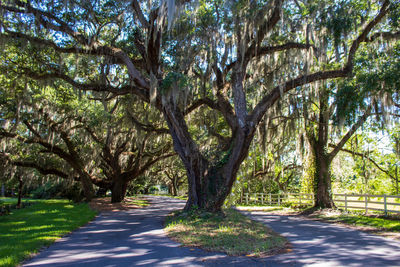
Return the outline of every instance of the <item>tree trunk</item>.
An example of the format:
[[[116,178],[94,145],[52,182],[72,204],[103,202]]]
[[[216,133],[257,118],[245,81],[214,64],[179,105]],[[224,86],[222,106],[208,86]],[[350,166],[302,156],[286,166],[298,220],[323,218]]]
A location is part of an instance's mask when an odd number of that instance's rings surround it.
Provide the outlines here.
[[[227,151],[219,151],[219,157],[211,162],[203,156],[194,140],[192,139],[185,121],[184,114],[171,100],[164,99],[163,110],[163,114],[168,126],[173,142],[175,150],[181,159],[186,170],[188,181],[188,198],[184,210],[189,210],[193,208],[197,208],[211,212],[220,212],[225,200],[230,193],[239,168],[241,164],[248,154],[248,150],[255,133],[255,127],[244,124],[245,120],[241,120],[243,125],[237,122],[232,122],[232,138],[230,139]]]
[[[396,193],[398,196],[399,192],[399,184],[398,171],[398,167],[397,164],[395,169],[396,183]]]
[[[184,209],[189,210],[193,208],[197,208],[212,212],[220,212],[225,200],[230,193],[234,182],[236,179],[236,175],[240,165],[247,155],[249,145],[244,142],[244,138],[235,138],[232,142],[229,151],[220,151],[221,155],[217,162],[210,162],[204,158],[195,146],[178,147],[176,150],[181,158],[187,171],[188,183],[188,200]]]
[[[5,197],[5,186],[3,183],[1,186],[1,196],[4,197]]]
[[[177,196],[177,191],[176,178],[174,178],[174,180],[172,182],[171,187],[172,185],[171,189],[172,189],[171,191],[173,192],[171,192],[173,196]]]
[[[113,182],[111,190],[112,195],[111,196],[111,202],[114,203],[118,203],[124,200],[126,193],[128,182],[128,181],[120,177],[113,179]]]
[[[80,181],[82,185],[83,191],[85,196],[85,200],[88,202],[92,200],[95,195],[95,190],[94,192],[93,184],[90,178],[86,176],[86,174],[85,173],[81,173],[80,177]]]
[[[19,176],[18,179],[19,183],[18,190],[18,195],[17,208],[21,208],[22,195],[23,181],[21,176]]]
[[[333,201],[331,186],[331,174],[330,170],[331,166],[331,160],[324,147],[318,146],[318,142],[314,148],[314,162],[315,166],[314,183],[314,193],[315,203],[314,207],[319,208],[335,208],[335,205]]]

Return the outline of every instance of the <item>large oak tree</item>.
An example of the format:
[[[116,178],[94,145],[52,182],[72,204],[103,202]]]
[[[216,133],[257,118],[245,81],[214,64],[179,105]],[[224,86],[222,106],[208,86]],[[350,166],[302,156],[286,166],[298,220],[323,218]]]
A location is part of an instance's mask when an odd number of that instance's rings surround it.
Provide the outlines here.
[[[360,47],[367,43],[376,41],[376,36],[396,35],[386,30],[392,18],[396,19],[399,8],[394,1],[347,1],[354,12],[351,23],[337,21],[331,6],[341,1],[285,1],[281,0],[261,1],[153,1],[32,1],[26,2],[15,0],[1,3],[0,9],[3,14],[1,26],[1,38],[6,45],[12,40],[21,40],[21,52],[25,44],[36,46],[42,58],[46,58],[45,50],[57,51],[60,60],[34,67],[22,63],[16,67],[21,75],[40,80],[62,79],[77,89],[110,92],[116,95],[135,94],[143,101],[152,103],[164,116],[173,140],[175,150],[180,157],[187,172],[189,191],[186,209],[196,206],[211,211],[219,211],[224,201],[230,192],[240,165],[246,157],[257,127],[267,112],[283,95],[292,90],[302,90],[302,86],[319,81],[352,76],[355,56]],[[198,142],[193,135],[190,119],[200,106],[206,106],[217,114],[223,138],[215,138],[216,145],[208,146]],[[323,61],[325,51],[337,54],[337,61],[332,64]],[[103,65],[111,65],[112,73],[105,73]],[[75,54],[76,61],[62,59]],[[202,128],[205,133],[211,135],[209,128]],[[118,80],[109,77],[118,72]],[[213,157],[206,156],[211,148]],[[11,60],[5,64],[14,64]]]

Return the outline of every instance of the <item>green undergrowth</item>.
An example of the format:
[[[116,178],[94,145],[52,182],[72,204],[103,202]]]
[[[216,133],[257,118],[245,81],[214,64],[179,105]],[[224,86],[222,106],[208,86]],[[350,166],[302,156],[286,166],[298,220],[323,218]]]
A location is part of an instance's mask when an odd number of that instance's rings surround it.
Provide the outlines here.
[[[373,216],[368,216],[357,214],[351,214],[341,213],[343,214],[327,215],[324,214],[313,216],[329,222],[337,222],[342,223],[359,226],[366,226],[375,228],[378,230],[383,230],[396,232],[400,232],[400,218],[389,218]]]
[[[16,266],[23,260],[29,257],[33,253],[35,253],[44,246],[48,246],[60,237],[85,224],[94,218],[96,212],[90,209],[86,203],[82,204],[76,204],[66,200],[37,200],[34,204],[25,208],[14,210],[8,215],[4,216],[0,216],[0,266]]]
[[[257,256],[270,255],[279,252],[284,251],[288,244],[287,240],[262,224],[251,220],[247,217],[232,209],[224,210],[224,214],[215,214],[204,212],[195,211],[187,213],[182,211],[171,214],[166,220],[165,227],[168,236],[186,246],[193,247],[198,247],[210,251],[224,252],[229,255],[240,255]]]

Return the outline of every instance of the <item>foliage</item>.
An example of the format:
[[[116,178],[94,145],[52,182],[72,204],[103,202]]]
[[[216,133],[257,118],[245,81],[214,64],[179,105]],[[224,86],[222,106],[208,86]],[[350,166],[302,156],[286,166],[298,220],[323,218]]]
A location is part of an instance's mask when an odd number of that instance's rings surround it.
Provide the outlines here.
[[[20,121],[30,121],[40,136],[52,139],[48,125],[35,115],[41,109],[54,114],[52,126],[65,119],[71,141],[65,145],[59,136],[54,137],[56,144],[63,148],[74,146],[81,165],[67,166],[68,176],[78,171],[85,191],[90,191],[84,180],[106,183],[110,187],[110,173],[120,177],[116,169],[124,169],[124,164],[133,162],[133,154],[149,155],[160,150],[166,139],[151,140],[150,153],[146,153],[133,143],[143,144],[148,136],[143,136],[144,129],[163,130],[168,126],[175,148],[188,175],[189,205],[208,206],[207,202],[221,204],[229,194],[239,172],[244,185],[263,191],[268,183],[270,191],[300,190],[300,178],[304,152],[293,153],[297,137],[302,141],[307,136],[313,147],[326,156],[330,140],[342,146],[340,130],[349,130],[368,107],[385,121],[389,110],[382,99],[398,101],[398,18],[400,13],[397,1],[335,0],[286,2],[281,0],[265,1],[138,1],[14,1],[0,4],[2,16],[0,27],[3,48],[0,63],[2,84],[9,92],[1,92],[1,103],[8,108],[1,116],[8,132],[18,132],[23,138],[30,132]],[[27,147],[11,142],[10,160],[40,158],[43,162],[58,166],[56,157],[43,155],[39,145]],[[41,106],[43,91],[54,91],[57,109],[46,110],[48,102]],[[124,116],[133,110],[141,114],[135,123],[127,123]],[[84,130],[85,126],[89,126],[105,142],[94,141]],[[38,106],[33,113],[20,104],[21,100]],[[83,128],[75,129],[76,118],[83,119]],[[64,117],[63,110],[74,115],[72,119]],[[244,168],[239,171],[241,163],[247,158]],[[115,115],[110,112],[119,103]],[[158,121],[162,113],[166,123]],[[126,143],[129,149],[117,149]],[[316,173],[321,169],[319,162],[315,167]],[[329,190],[331,177],[326,177]],[[87,104],[93,108],[80,109]],[[145,177],[142,172],[134,178]],[[111,156],[112,164],[106,162]]]
[[[83,193],[78,183],[72,183],[58,182],[48,181],[48,182],[40,186],[31,192],[31,197],[35,199],[44,199],[61,198],[65,198],[71,200],[75,202],[80,202],[84,197]]]

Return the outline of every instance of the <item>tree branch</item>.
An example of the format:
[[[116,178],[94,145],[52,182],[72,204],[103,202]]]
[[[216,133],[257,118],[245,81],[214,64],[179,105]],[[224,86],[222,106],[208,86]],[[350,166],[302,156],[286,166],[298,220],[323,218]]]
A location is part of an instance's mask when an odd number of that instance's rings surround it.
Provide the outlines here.
[[[384,169],[375,161],[372,158],[365,154],[349,150],[350,149],[340,148],[339,150],[347,153],[361,157],[363,157],[367,159],[381,171],[390,177],[391,179],[396,180],[396,178],[391,175],[388,171]],[[338,148],[337,146],[333,144],[329,144],[329,147],[336,149]]]
[[[372,21],[371,20],[358,37],[353,42],[349,53],[347,62],[344,68],[335,70],[325,71],[319,71],[315,73],[300,76],[274,88],[271,92],[262,98],[248,118],[253,126],[258,125],[265,113],[267,109],[271,107],[281,96],[280,92],[285,93],[297,87],[317,81],[322,80],[345,77],[351,75],[353,67],[353,61],[357,50],[362,42],[366,42],[367,36],[371,31],[382,19],[388,12],[389,1],[386,0],[383,4],[379,12]]]
[[[354,123],[348,132],[347,132],[336,146],[329,154],[329,158],[332,160],[337,154],[340,150],[342,148],[343,148],[346,143],[357,130],[357,129],[363,125],[363,124],[371,114],[371,106],[369,106],[365,112],[358,120],[355,124]]]
[[[132,7],[136,14],[139,20],[143,27],[148,28],[150,27],[150,25],[148,21],[145,18],[141,9],[140,5],[136,0],[132,0]]]

